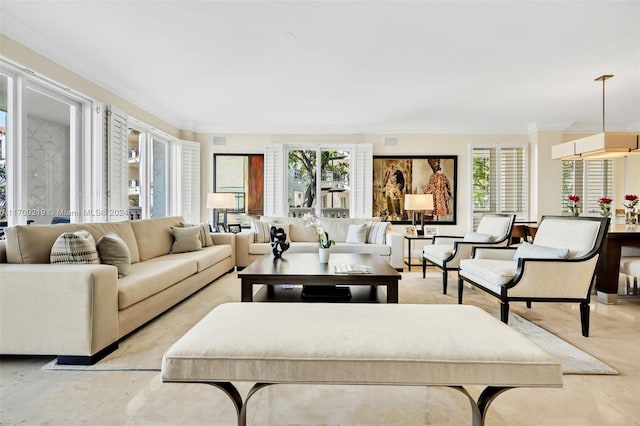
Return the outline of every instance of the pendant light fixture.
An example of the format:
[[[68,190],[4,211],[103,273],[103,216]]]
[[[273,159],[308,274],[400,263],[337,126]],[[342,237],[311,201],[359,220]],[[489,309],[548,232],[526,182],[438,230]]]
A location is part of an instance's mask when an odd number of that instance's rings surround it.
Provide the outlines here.
[[[552,147],[552,159],[571,160],[597,160],[628,156],[634,154],[640,154],[639,144],[640,134],[627,132],[605,132],[605,81],[614,76],[610,74],[606,74],[596,78],[594,81],[602,81],[602,133],[600,133],[560,144]]]

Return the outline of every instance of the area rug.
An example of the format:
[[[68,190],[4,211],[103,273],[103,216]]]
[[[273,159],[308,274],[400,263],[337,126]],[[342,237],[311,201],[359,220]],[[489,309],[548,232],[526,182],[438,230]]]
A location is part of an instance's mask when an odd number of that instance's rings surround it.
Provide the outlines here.
[[[94,365],[88,366],[78,366],[58,365],[54,359],[41,368],[47,370],[125,371],[160,371],[162,357],[165,351],[211,310],[222,303],[235,302],[240,300],[240,284],[235,272],[222,277],[123,339],[120,343],[118,349]],[[549,332],[512,312],[508,324],[528,337],[561,360],[563,374],[618,374],[618,372],[604,363]],[[405,273],[400,283],[400,303],[451,303],[450,297],[442,296],[441,290],[440,273],[423,280],[420,273]],[[488,312],[497,317],[496,312],[483,306]],[[474,296],[470,295],[468,303],[473,303]]]

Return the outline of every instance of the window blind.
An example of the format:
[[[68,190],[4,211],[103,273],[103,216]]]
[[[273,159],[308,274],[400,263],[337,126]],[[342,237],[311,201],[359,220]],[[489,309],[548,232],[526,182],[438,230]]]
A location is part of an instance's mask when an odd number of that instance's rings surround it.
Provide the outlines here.
[[[562,207],[564,212],[568,212],[570,203],[567,196],[575,194],[581,198],[580,205],[581,214],[594,215],[598,215],[600,211],[598,200],[602,197],[607,197],[612,198],[614,191],[614,165],[612,160],[574,160],[574,161],[562,161]]]
[[[528,208],[528,148],[524,145],[497,145],[495,146],[478,146],[472,147],[472,171],[471,176],[472,180],[473,228],[476,229],[479,222],[483,215],[489,213],[508,213],[516,215],[516,220],[528,220],[529,213]]]

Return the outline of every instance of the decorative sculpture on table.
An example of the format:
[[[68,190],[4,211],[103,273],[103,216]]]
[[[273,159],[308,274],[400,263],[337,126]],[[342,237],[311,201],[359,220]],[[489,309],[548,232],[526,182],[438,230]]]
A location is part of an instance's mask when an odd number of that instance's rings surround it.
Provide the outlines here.
[[[277,259],[281,258],[283,252],[290,248],[290,244],[285,241],[287,236],[283,228],[277,228],[274,226],[270,227],[271,243],[274,257]]]

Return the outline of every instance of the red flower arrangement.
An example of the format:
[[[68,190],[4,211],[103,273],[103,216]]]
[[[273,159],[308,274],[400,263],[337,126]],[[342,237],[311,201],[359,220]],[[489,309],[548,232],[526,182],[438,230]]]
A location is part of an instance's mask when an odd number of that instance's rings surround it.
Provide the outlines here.
[[[623,206],[629,209],[634,209],[635,207],[638,203],[638,196],[634,194],[626,194],[624,197],[625,200],[629,202],[629,204],[624,204],[623,202]]]
[[[609,217],[611,212],[611,208],[610,204],[614,201],[610,198],[606,197],[602,197],[598,200],[601,212],[600,213],[601,217]]]
[[[572,203],[572,204],[569,208],[573,216],[579,216],[579,210],[578,203],[580,199],[579,195],[578,195],[573,194],[568,196],[568,198]]]

